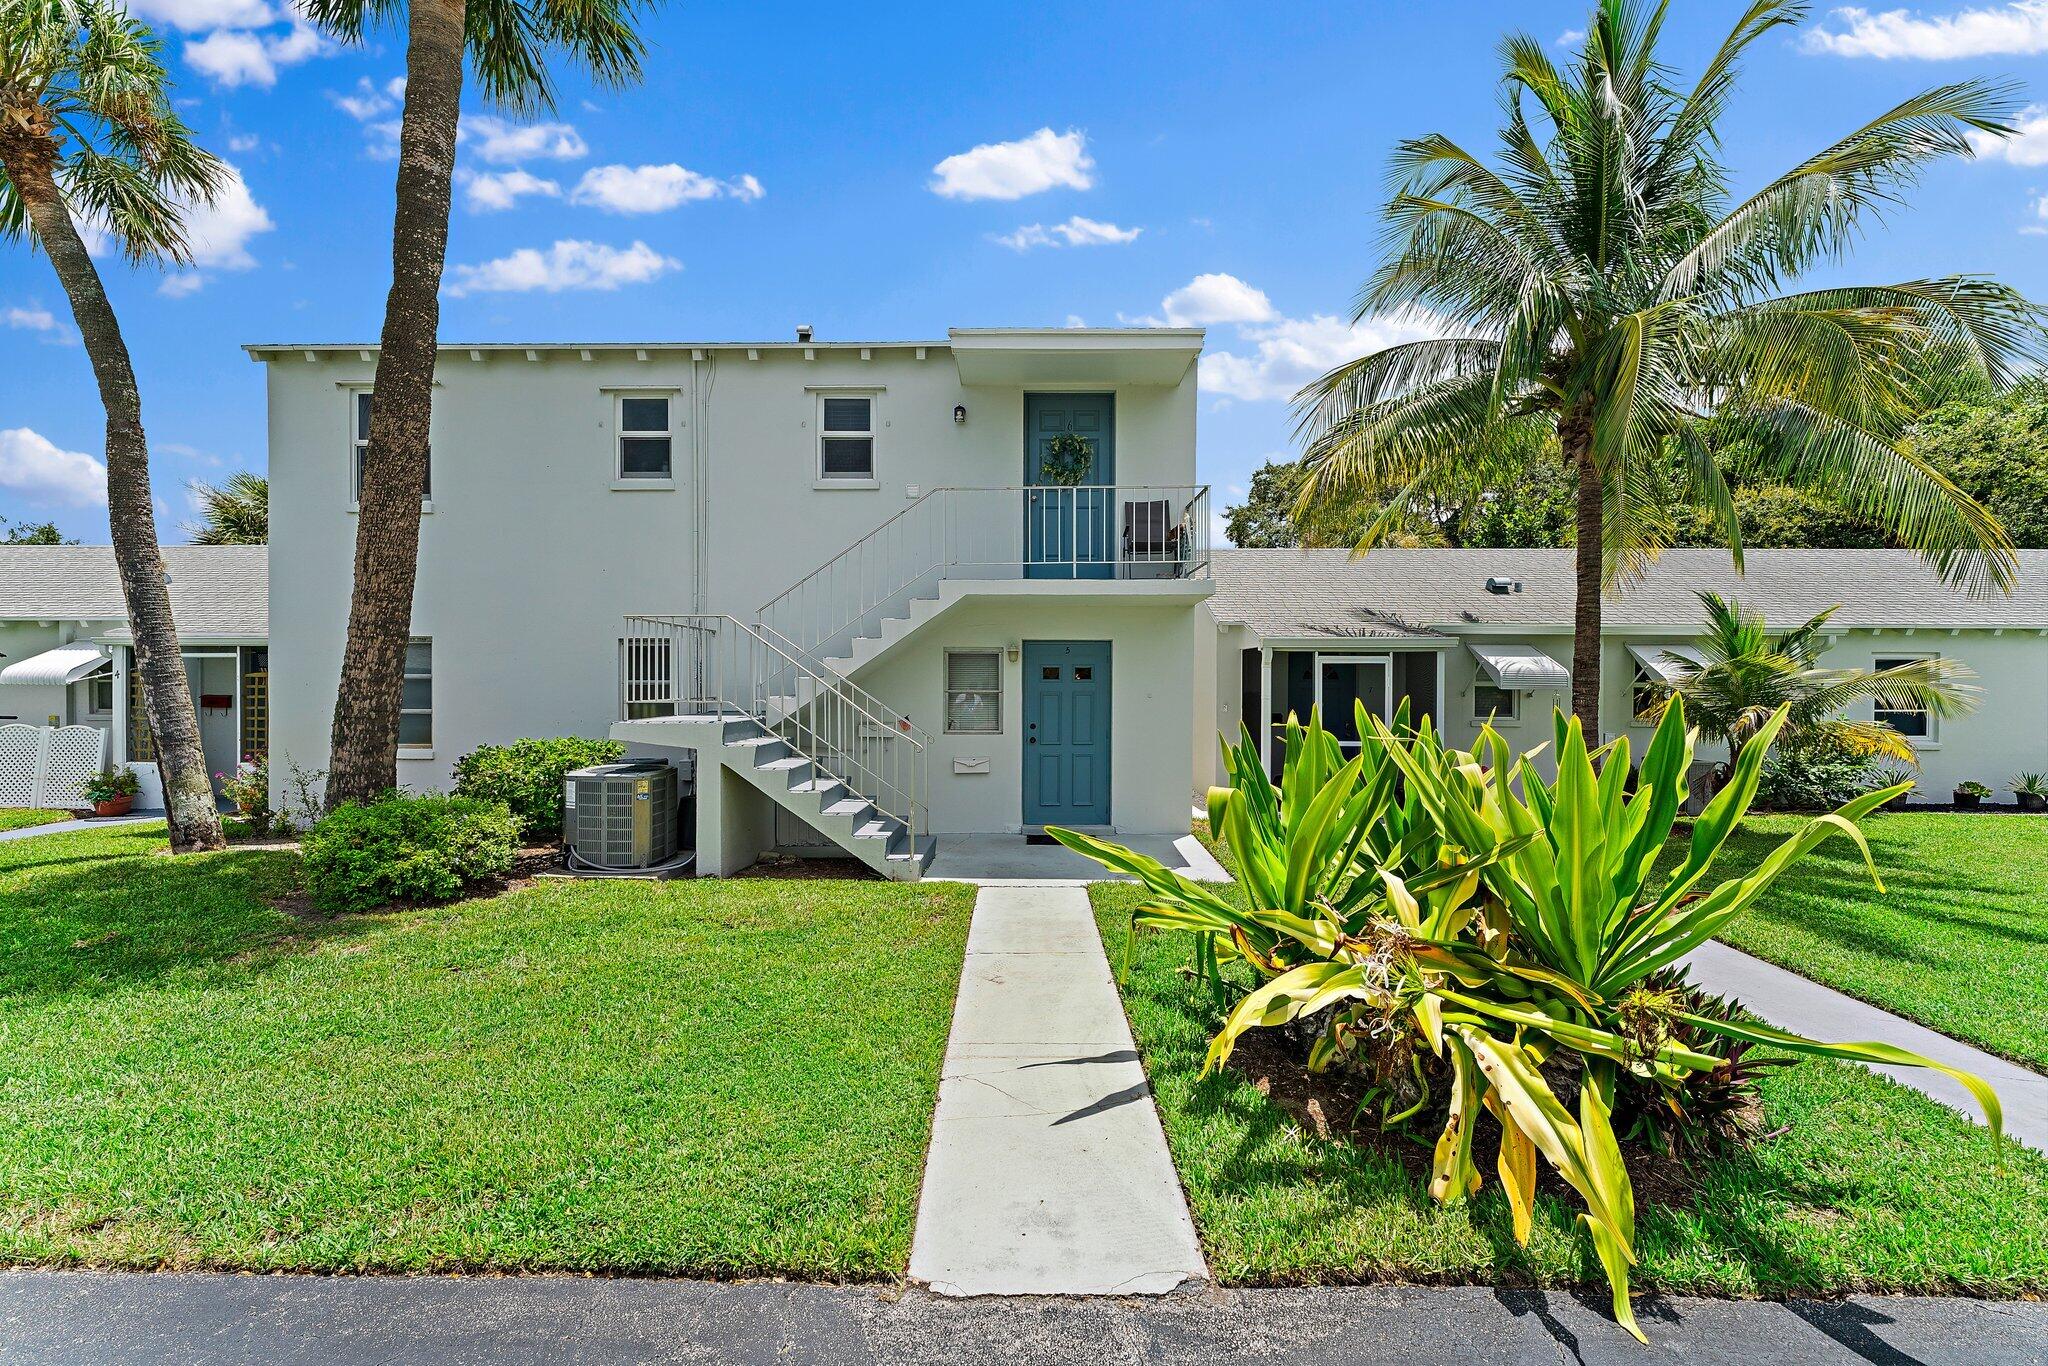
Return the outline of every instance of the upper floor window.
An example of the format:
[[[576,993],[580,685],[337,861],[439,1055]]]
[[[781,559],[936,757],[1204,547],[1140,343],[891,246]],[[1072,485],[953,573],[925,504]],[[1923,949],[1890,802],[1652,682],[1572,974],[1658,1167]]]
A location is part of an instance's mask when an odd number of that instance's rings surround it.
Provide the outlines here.
[[[352,506],[360,503],[371,428],[372,394],[371,390],[356,390],[353,396],[353,415],[350,466],[350,501]],[[431,454],[430,450],[428,469],[423,479],[422,496],[423,501],[431,498]]]
[[[819,396],[819,430],[818,474],[821,481],[873,481],[875,477],[874,448],[875,443],[874,396],[865,394],[824,394]]]
[[[414,639],[408,643],[404,662],[398,740],[400,748],[431,749],[433,742],[433,647],[430,639]]]
[[[1888,698],[1879,693],[1875,700],[1873,719],[1879,724],[1889,725],[1901,734],[1912,739],[1925,741],[1934,739],[1933,717],[1927,709],[1906,698]],[[1898,656],[1879,656],[1874,659],[1874,670],[1881,671],[1926,661],[1935,657],[1928,655],[1902,655]]]
[[[672,397],[665,394],[642,395],[622,394],[617,397],[617,446],[616,477],[620,480],[648,480],[665,481],[673,478]]]

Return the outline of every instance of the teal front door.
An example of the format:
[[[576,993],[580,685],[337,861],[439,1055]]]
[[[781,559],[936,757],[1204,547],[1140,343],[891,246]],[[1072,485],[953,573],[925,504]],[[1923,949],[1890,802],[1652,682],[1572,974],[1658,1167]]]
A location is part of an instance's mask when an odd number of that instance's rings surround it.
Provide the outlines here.
[[[1025,576],[1035,578],[1107,578],[1113,576],[1117,528],[1112,524],[1115,515],[1114,396],[1110,394],[1028,394],[1025,401],[1025,484],[1029,487],[1025,517]],[[1054,485],[1047,477],[1044,465],[1048,445],[1058,436],[1075,434],[1089,444],[1092,460],[1087,474],[1076,486]]]
[[[1023,648],[1024,750],[1023,823],[1027,825],[1109,825],[1110,819],[1111,646],[1108,641],[1026,641]]]

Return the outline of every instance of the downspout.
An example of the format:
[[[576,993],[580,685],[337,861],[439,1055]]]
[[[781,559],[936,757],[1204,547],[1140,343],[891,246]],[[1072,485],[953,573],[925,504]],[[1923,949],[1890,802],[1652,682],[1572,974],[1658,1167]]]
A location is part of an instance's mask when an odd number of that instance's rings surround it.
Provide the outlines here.
[[[711,386],[715,381],[715,353],[706,350],[701,363],[693,351],[692,362],[692,397],[694,422],[691,444],[692,457],[693,517],[692,611],[700,614],[709,611],[706,583],[708,568],[707,540],[709,521],[708,509],[710,444],[708,430]]]

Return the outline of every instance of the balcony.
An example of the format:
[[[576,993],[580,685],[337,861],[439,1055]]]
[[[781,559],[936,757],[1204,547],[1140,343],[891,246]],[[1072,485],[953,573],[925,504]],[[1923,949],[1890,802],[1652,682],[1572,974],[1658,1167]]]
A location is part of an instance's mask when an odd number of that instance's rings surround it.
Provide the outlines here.
[[[948,585],[974,585],[991,592],[1106,593],[1115,596],[1201,596],[1208,588],[1211,542],[1208,486],[1037,486],[935,489],[763,605],[760,621],[811,657],[852,659],[862,638],[880,638],[890,620],[908,618],[915,603],[940,600]]]

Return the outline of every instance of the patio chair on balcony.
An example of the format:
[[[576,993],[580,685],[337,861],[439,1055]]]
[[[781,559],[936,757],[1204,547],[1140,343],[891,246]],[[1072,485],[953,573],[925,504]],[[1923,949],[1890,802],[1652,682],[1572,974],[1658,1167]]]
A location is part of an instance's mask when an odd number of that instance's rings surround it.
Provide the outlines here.
[[[1173,501],[1167,497],[1126,501],[1123,506],[1122,555],[1125,577],[1171,579],[1181,575],[1186,548],[1186,513],[1176,520],[1173,515]]]

